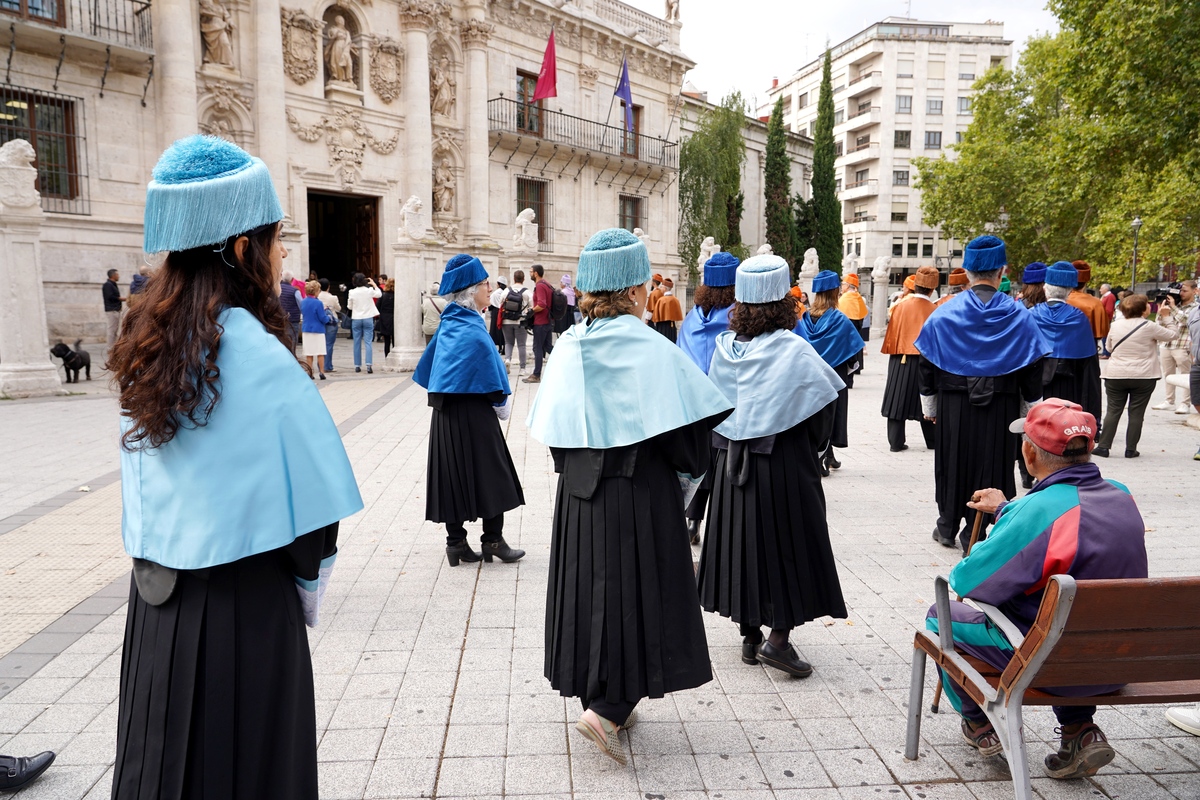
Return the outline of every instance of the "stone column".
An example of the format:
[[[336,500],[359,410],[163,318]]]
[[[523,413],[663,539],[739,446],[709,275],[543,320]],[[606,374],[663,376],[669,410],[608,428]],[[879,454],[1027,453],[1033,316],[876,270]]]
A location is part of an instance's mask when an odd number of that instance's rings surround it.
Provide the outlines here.
[[[430,102],[429,29],[436,15],[450,13],[445,3],[438,0],[404,0],[400,7],[400,16],[403,23],[406,50],[404,82],[406,143],[406,186],[402,193],[406,196],[416,196],[426,208],[432,209],[432,119]]]
[[[37,172],[31,165],[36,155],[28,141],[17,138],[0,147],[0,398],[15,398],[65,394],[56,366],[52,363],[48,352],[47,329],[40,257],[40,231],[43,219],[39,193],[35,187]]]
[[[153,31],[156,55],[157,109],[161,149],[164,149],[176,140],[198,132],[197,117],[196,56],[196,32],[199,23],[196,9],[192,0],[156,0],[152,16]]]
[[[255,45],[256,71],[255,114],[257,154],[268,167],[285,214],[285,228],[291,228],[290,222],[298,216],[298,210],[290,207],[287,148],[288,142],[284,92],[285,84],[280,1],[276,0],[256,0],[252,5],[256,32]]]
[[[493,26],[479,19],[470,19],[463,24],[461,33],[465,50],[467,90],[465,100],[467,104],[467,159],[466,182],[467,187],[466,234],[470,244],[477,244],[479,240],[488,238],[489,197],[488,131],[488,71],[487,48]]]
[[[871,336],[876,337],[883,337],[887,323],[887,305],[890,275],[890,257],[883,256],[876,259],[871,274],[873,286]]]

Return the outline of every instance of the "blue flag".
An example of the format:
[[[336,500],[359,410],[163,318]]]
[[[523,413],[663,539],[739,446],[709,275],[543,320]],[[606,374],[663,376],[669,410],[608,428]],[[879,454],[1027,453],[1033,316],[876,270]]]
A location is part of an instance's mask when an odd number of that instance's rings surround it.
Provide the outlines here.
[[[627,63],[627,59],[623,58],[622,69],[620,76],[614,95],[622,100],[624,104],[625,118],[625,128],[627,132],[632,132],[634,128],[633,115],[633,106],[631,94],[631,89]]]

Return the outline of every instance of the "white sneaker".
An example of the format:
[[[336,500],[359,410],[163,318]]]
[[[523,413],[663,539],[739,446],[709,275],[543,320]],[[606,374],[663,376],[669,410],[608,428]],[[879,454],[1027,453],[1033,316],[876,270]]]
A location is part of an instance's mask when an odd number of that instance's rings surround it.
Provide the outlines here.
[[[1180,415],[1188,415],[1191,411],[1190,407],[1186,404],[1182,403],[1175,408],[1175,414]]]
[[[1168,401],[1163,402],[1152,406],[1152,410],[1168,410],[1172,407],[1172,403]]]
[[[1168,721],[1177,727],[1193,735],[1200,736],[1200,704],[1192,707],[1172,707],[1165,714]]]

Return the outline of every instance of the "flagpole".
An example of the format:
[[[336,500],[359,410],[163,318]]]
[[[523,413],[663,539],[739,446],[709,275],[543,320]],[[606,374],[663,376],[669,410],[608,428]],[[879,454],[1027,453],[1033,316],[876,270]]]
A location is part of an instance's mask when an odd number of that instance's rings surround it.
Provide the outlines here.
[[[601,148],[601,152],[605,152],[607,136],[612,109],[615,104],[616,95],[615,91],[610,98],[610,106],[606,115],[605,123],[605,129],[602,137]],[[627,46],[623,47],[622,64],[622,70],[625,69],[627,54]],[[620,81],[620,73],[618,76],[618,84]]]

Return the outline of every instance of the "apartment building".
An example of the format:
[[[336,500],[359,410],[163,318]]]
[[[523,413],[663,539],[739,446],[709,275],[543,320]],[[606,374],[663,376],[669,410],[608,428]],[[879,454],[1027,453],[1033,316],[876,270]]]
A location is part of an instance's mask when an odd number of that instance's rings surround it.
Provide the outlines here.
[[[962,243],[948,239],[922,219],[913,158],[941,156],[949,144],[960,141],[972,118],[972,87],[977,78],[994,65],[1011,66],[1012,42],[1004,38],[1002,22],[967,23],[922,21],[889,16],[832,48],[832,79],[835,110],[836,171],[839,196],[843,206],[845,253],[859,256],[860,264],[869,266],[879,256],[892,256],[892,281],[898,282],[921,265],[935,265],[946,273],[961,254]],[[814,133],[822,71],[823,54],[783,81],[772,80],[768,103],[759,113],[768,113],[778,98],[783,96],[785,124],[793,131],[811,137]]]

